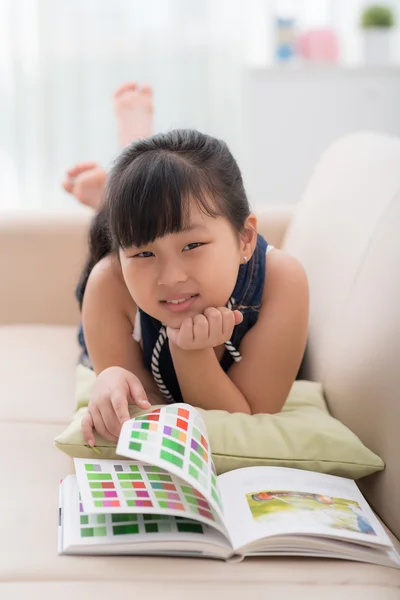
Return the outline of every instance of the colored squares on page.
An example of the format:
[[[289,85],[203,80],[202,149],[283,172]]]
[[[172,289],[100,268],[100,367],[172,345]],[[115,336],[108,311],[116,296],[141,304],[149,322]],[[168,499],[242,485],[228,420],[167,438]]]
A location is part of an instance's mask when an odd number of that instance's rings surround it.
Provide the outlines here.
[[[172,477],[168,474],[165,472],[162,472],[158,473],[148,473],[147,476],[150,481],[151,481],[172,482]]]
[[[172,531],[172,527],[173,523],[169,520],[165,521],[157,522],[144,523],[145,532],[148,533],[169,533]]]
[[[160,410],[162,409],[156,409],[146,414],[142,415],[141,415],[135,418],[135,421],[147,420],[151,420],[158,421],[160,417]]]
[[[200,534],[204,534],[204,530],[203,526],[199,523],[193,522],[181,522],[177,521],[176,525],[179,532],[194,533]]]
[[[185,444],[187,440],[187,435],[185,432],[168,425],[165,425],[163,431],[164,435],[169,436],[182,443]]]
[[[208,463],[208,453],[203,447],[200,443],[193,439],[191,441],[191,448],[204,462]]]
[[[145,431],[156,432],[158,428],[158,424],[157,422],[145,421],[134,421],[132,424],[132,431],[137,430]]]
[[[134,534],[139,533],[138,516],[134,514],[116,514],[111,516],[112,530],[114,535],[119,535]]]
[[[209,504],[199,491],[189,486],[182,485],[181,488],[186,500],[187,506],[192,513],[200,515],[209,519],[213,521],[215,520],[212,510]]]
[[[97,515],[91,514],[80,514],[80,537],[103,537],[107,535],[106,516],[101,514]]]
[[[82,525],[86,525],[95,526],[104,525],[106,522],[106,515],[100,514],[82,514],[84,515],[80,515],[80,524]]]
[[[175,491],[176,489],[175,485],[173,483],[169,483],[157,481],[151,481],[151,486],[153,490],[162,490]]]
[[[179,457],[172,453],[164,450],[161,450],[160,454],[160,458],[161,458],[172,464],[181,468],[183,467],[183,460]]]
[[[124,524],[122,525],[116,525],[112,527],[114,536],[115,535],[120,535],[135,534],[139,533],[139,526],[136,524]]]
[[[107,528],[105,527],[83,527],[85,528],[81,528],[80,533],[81,533],[81,537],[103,537],[107,535]]]
[[[208,443],[206,439],[202,434],[199,429],[198,429],[195,427],[193,427],[193,437],[198,443],[202,445],[205,450],[208,451],[209,448]]]
[[[101,465],[88,463],[89,464],[85,464],[85,468],[86,472],[101,472]]]
[[[142,480],[142,475],[138,472],[135,472],[131,473],[117,473],[117,477],[119,481],[127,481]]]
[[[195,514],[197,514],[207,518],[213,521],[215,520],[210,505],[204,500],[191,496],[185,495],[186,502],[188,503],[189,510]]]
[[[168,435],[164,435],[162,439],[162,448],[160,452],[160,457],[170,463],[181,468],[183,467],[183,458],[185,454],[185,445],[174,439]]]
[[[205,487],[206,487],[206,479],[202,472],[198,470],[198,468],[192,464],[189,464],[189,474],[200,483]]]
[[[108,473],[90,473],[90,472],[86,474],[89,481],[104,481],[109,480],[107,481],[112,481],[112,475]]]
[[[184,505],[180,502],[177,502],[160,500],[158,502],[160,508],[164,509],[177,510],[183,511],[185,509]]]
[[[151,500],[147,499],[127,499],[126,502],[127,506],[131,507],[152,508],[153,504]]]
[[[119,508],[120,504],[119,500],[108,500],[102,499],[104,500],[96,500],[98,499],[94,500],[94,505],[98,508]]]
[[[140,473],[140,469],[137,465],[127,464],[113,464],[115,473],[129,473],[133,472],[136,473]]]
[[[145,450],[147,454],[152,453],[154,449],[154,435],[158,428],[158,423],[149,421],[135,421],[132,425],[132,429],[130,434],[129,449],[139,452],[143,451],[143,446],[145,446]],[[160,417],[157,414],[157,419]]]
[[[217,491],[216,488],[212,487],[211,490],[212,496],[213,498],[216,502],[221,510],[222,512],[223,510],[223,508],[221,500]]]
[[[120,504],[117,491],[115,490],[115,486],[110,473],[103,473],[100,464],[85,463],[85,470],[91,495],[95,506],[99,508],[107,507],[108,508],[114,507],[115,508],[119,508]],[[94,530],[91,535],[95,536],[96,534]],[[89,533],[84,534],[89,536]]]

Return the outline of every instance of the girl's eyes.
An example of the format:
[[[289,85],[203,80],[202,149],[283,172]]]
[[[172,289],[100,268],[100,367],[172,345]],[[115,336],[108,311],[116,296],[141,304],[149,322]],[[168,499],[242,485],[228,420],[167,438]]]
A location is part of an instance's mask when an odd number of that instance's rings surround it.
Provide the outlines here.
[[[191,250],[198,247],[202,246],[203,244],[199,242],[195,242],[197,243],[191,243],[187,245],[183,248],[183,250],[187,249]]]
[[[142,258],[146,258],[150,257],[153,253],[152,253],[148,251],[144,251],[134,256],[134,258],[137,257]]]
[[[186,251],[194,249],[203,245],[203,243],[197,242],[195,243],[191,243],[186,245],[183,249],[183,251]],[[134,258],[149,258],[155,255],[151,252],[149,251],[145,251],[135,255]]]

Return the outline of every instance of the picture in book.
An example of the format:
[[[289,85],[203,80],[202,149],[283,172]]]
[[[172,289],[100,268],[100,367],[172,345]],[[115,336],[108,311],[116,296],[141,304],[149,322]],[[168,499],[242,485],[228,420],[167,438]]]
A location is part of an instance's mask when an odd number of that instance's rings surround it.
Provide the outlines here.
[[[376,536],[376,533],[357,501],[341,498],[302,492],[280,490],[253,492],[246,494],[247,502],[254,520],[273,522],[277,524],[284,519],[286,523],[291,517],[297,521],[301,518],[302,522],[308,522],[315,525],[320,525],[337,530],[344,530]]]

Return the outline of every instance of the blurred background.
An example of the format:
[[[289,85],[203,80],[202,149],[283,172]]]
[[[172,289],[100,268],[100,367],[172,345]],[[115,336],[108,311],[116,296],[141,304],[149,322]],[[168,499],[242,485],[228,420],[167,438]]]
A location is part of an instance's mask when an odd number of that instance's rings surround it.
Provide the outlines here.
[[[376,130],[400,135],[400,0],[373,3],[359,0],[0,0],[0,156],[1,162],[0,209],[84,210],[60,185],[66,169],[79,161],[96,161],[108,168],[119,151],[111,100],[114,89],[128,79],[150,84],[154,88],[155,133],[177,127],[193,127],[225,139],[241,166],[250,201],[256,210],[267,204],[297,203],[319,155],[335,138],[358,129]]]

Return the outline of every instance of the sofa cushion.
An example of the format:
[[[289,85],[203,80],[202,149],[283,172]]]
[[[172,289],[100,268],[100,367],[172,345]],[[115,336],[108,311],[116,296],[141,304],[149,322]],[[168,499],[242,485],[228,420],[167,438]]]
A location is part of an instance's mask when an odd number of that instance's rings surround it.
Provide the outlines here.
[[[76,328],[69,326],[23,325],[0,326],[0,420],[64,423],[68,422],[74,409],[74,392],[75,368],[78,355],[78,348],[76,338]]]
[[[216,469],[218,474],[234,469],[252,466],[272,465],[305,469],[357,479],[383,469],[383,463],[380,458],[368,450],[351,431],[329,415],[323,396],[321,385],[315,382],[295,381],[281,413],[271,415],[267,414],[247,415],[239,413],[231,414],[225,411],[198,409],[204,421],[208,434]],[[68,428],[56,438],[56,446],[71,456],[86,458],[99,458],[112,459],[116,457],[115,444],[96,436],[96,449],[86,446],[81,430],[81,421],[86,409],[96,375],[87,367],[77,366],[77,404],[80,408]],[[129,406],[132,417],[147,411],[141,411],[135,406]]]
[[[147,592],[149,598],[156,597],[156,591],[163,590],[163,598],[201,598],[196,594],[197,586],[204,592],[229,593],[231,598],[242,598],[251,591],[262,591],[262,585],[279,592],[291,590],[296,598],[318,598],[310,595],[317,588],[324,598],[354,599],[356,591],[373,589],[376,594],[373,598],[386,599],[385,592],[400,586],[400,572],[394,569],[336,560],[278,558],[270,559],[259,558],[245,560],[242,564],[227,564],[214,560],[204,560],[142,557],[58,557],[57,550],[58,483],[60,477],[72,472],[72,461],[65,455],[54,450],[53,439],[58,429],[56,425],[28,423],[0,423],[0,456],[2,476],[7,483],[8,494],[0,494],[1,536],[3,542],[0,546],[0,597],[5,598],[13,597],[2,593],[2,583],[22,582],[30,583],[25,592],[31,597],[51,597],[45,593],[50,589],[59,590],[54,582],[83,582],[75,587],[66,587],[75,600],[91,597],[107,598],[102,591],[107,582],[113,582],[112,596],[126,590],[127,584],[134,585],[136,595]],[[57,598],[68,598],[63,591]],[[38,588],[39,582],[45,582],[42,588]],[[331,585],[336,594],[329,592]]]

